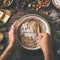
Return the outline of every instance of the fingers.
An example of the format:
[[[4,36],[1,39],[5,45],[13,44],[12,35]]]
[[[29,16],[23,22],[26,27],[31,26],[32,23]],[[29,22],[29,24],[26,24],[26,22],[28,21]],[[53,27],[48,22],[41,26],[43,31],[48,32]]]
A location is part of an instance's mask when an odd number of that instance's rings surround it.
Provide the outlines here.
[[[38,37],[37,44],[40,48],[41,38],[41,33],[37,34],[40,35]]]
[[[13,33],[14,33],[14,29],[15,29],[13,25],[12,24],[10,32],[11,31]]]
[[[40,39],[45,38],[49,36],[49,34],[45,32],[41,33],[39,33],[39,40],[42,40]]]
[[[13,35],[14,33],[14,26],[12,24],[10,31],[9,30],[9,35]]]
[[[39,33],[39,41],[41,38],[41,33]]]
[[[11,24],[11,28],[9,32],[10,33],[14,33],[15,27],[16,23],[17,25],[17,19],[12,26]]]
[[[17,20],[16,20],[13,25],[14,27],[17,23]]]

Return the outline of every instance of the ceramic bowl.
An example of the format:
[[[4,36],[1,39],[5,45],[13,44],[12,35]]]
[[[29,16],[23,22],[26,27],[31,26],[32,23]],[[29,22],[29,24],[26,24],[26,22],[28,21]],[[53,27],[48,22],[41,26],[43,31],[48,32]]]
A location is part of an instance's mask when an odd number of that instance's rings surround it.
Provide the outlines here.
[[[26,15],[20,18],[17,23],[16,28],[16,37],[18,41],[19,44],[24,48],[30,50],[36,50],[41,48],[39,46],[35,47],[29,47],[25,46],[22,42],[21,44],[21,38],[20,34],[22,33],[19,34],[19,30],[20,31],[19,29],[18,31],[19,27],[21,27],[21,25],[27,21],[32,20],[30,19],[35,19],[36,21],[40,21],[42,23],[40,23],[42,28],[42,32],[47,32],[50,36],[51,34],[51,32],[49,24],[46,19],[40,16],[40,15],[32,14],[30,14]],[[19,35],[20,37],[19,39]],[[29,37],[28,36],[28,38],[29,38]],[[28,41],[29,41],[29,40],[28,39]],[[38,44],[37,43],[37,45],[38,45]]]
[[[60,9],[60,0],[52,0],[53,5],[58,9]]]

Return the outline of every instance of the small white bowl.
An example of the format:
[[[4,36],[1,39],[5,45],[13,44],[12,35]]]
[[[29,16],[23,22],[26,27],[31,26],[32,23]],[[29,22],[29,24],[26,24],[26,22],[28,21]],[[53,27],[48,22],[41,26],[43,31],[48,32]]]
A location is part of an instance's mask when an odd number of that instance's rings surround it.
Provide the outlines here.
[[[53,5],[58,9],[60,9],[60,0],[52,0]]]

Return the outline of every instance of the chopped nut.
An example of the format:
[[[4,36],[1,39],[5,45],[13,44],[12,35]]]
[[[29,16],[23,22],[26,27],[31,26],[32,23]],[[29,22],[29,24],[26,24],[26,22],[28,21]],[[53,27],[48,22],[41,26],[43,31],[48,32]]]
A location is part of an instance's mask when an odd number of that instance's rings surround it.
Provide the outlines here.
[[[48,15],[50,13],[48,11],[44,11],[43,14]]]
[[[35,7],[35,4],[31,5],[34,7]]]
[[[41,8],[40,4],[39,6],[39,10]]]
[[[39,7],[38,3],[36,6],[37,7]]]
[[[31,7],[31,4],[28,4],[28,7]]]
[[[44,12],[47,14],[45,15],[48,15],[48,11]]]
[[[36,8],[36,11],[40,10],[38,9],[40,8]]]
[[[57,22],[60,22],[60,18],[59,19],[58,17]]]

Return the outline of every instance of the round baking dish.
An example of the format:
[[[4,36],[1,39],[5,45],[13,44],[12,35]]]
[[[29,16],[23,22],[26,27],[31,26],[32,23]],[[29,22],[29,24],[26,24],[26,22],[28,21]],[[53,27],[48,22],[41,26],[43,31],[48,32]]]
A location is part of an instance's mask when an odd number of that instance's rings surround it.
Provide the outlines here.
[[[16,37],[18,41],[19,44],[24,48],[28,50],[36,50],[41,48],[39,46],[35,47],[30,48],[32,47],[28,47],[21,43],[21,38],[20,40],[21,36],[20,36],[18,31],[20,30],[18,30],[20,26],[21,28],[21,25],[27,21],[29,21],[31,19],[35,19],[36,21],[40,21],[41,22],[41,26],[43,30],[40,32],[47,32],[50,36],[51,34],[51,32],[50,27],[48,23],[45,18],[42,17],[38,15],[34,14],[30,14],[26,15],[20,18],[17,23],[16,27],[16,31],[15,34],[16,32]],[[19,39],[19,35],[20,37]],[[37,43],[37,45],[38,45],[38,44]]]

